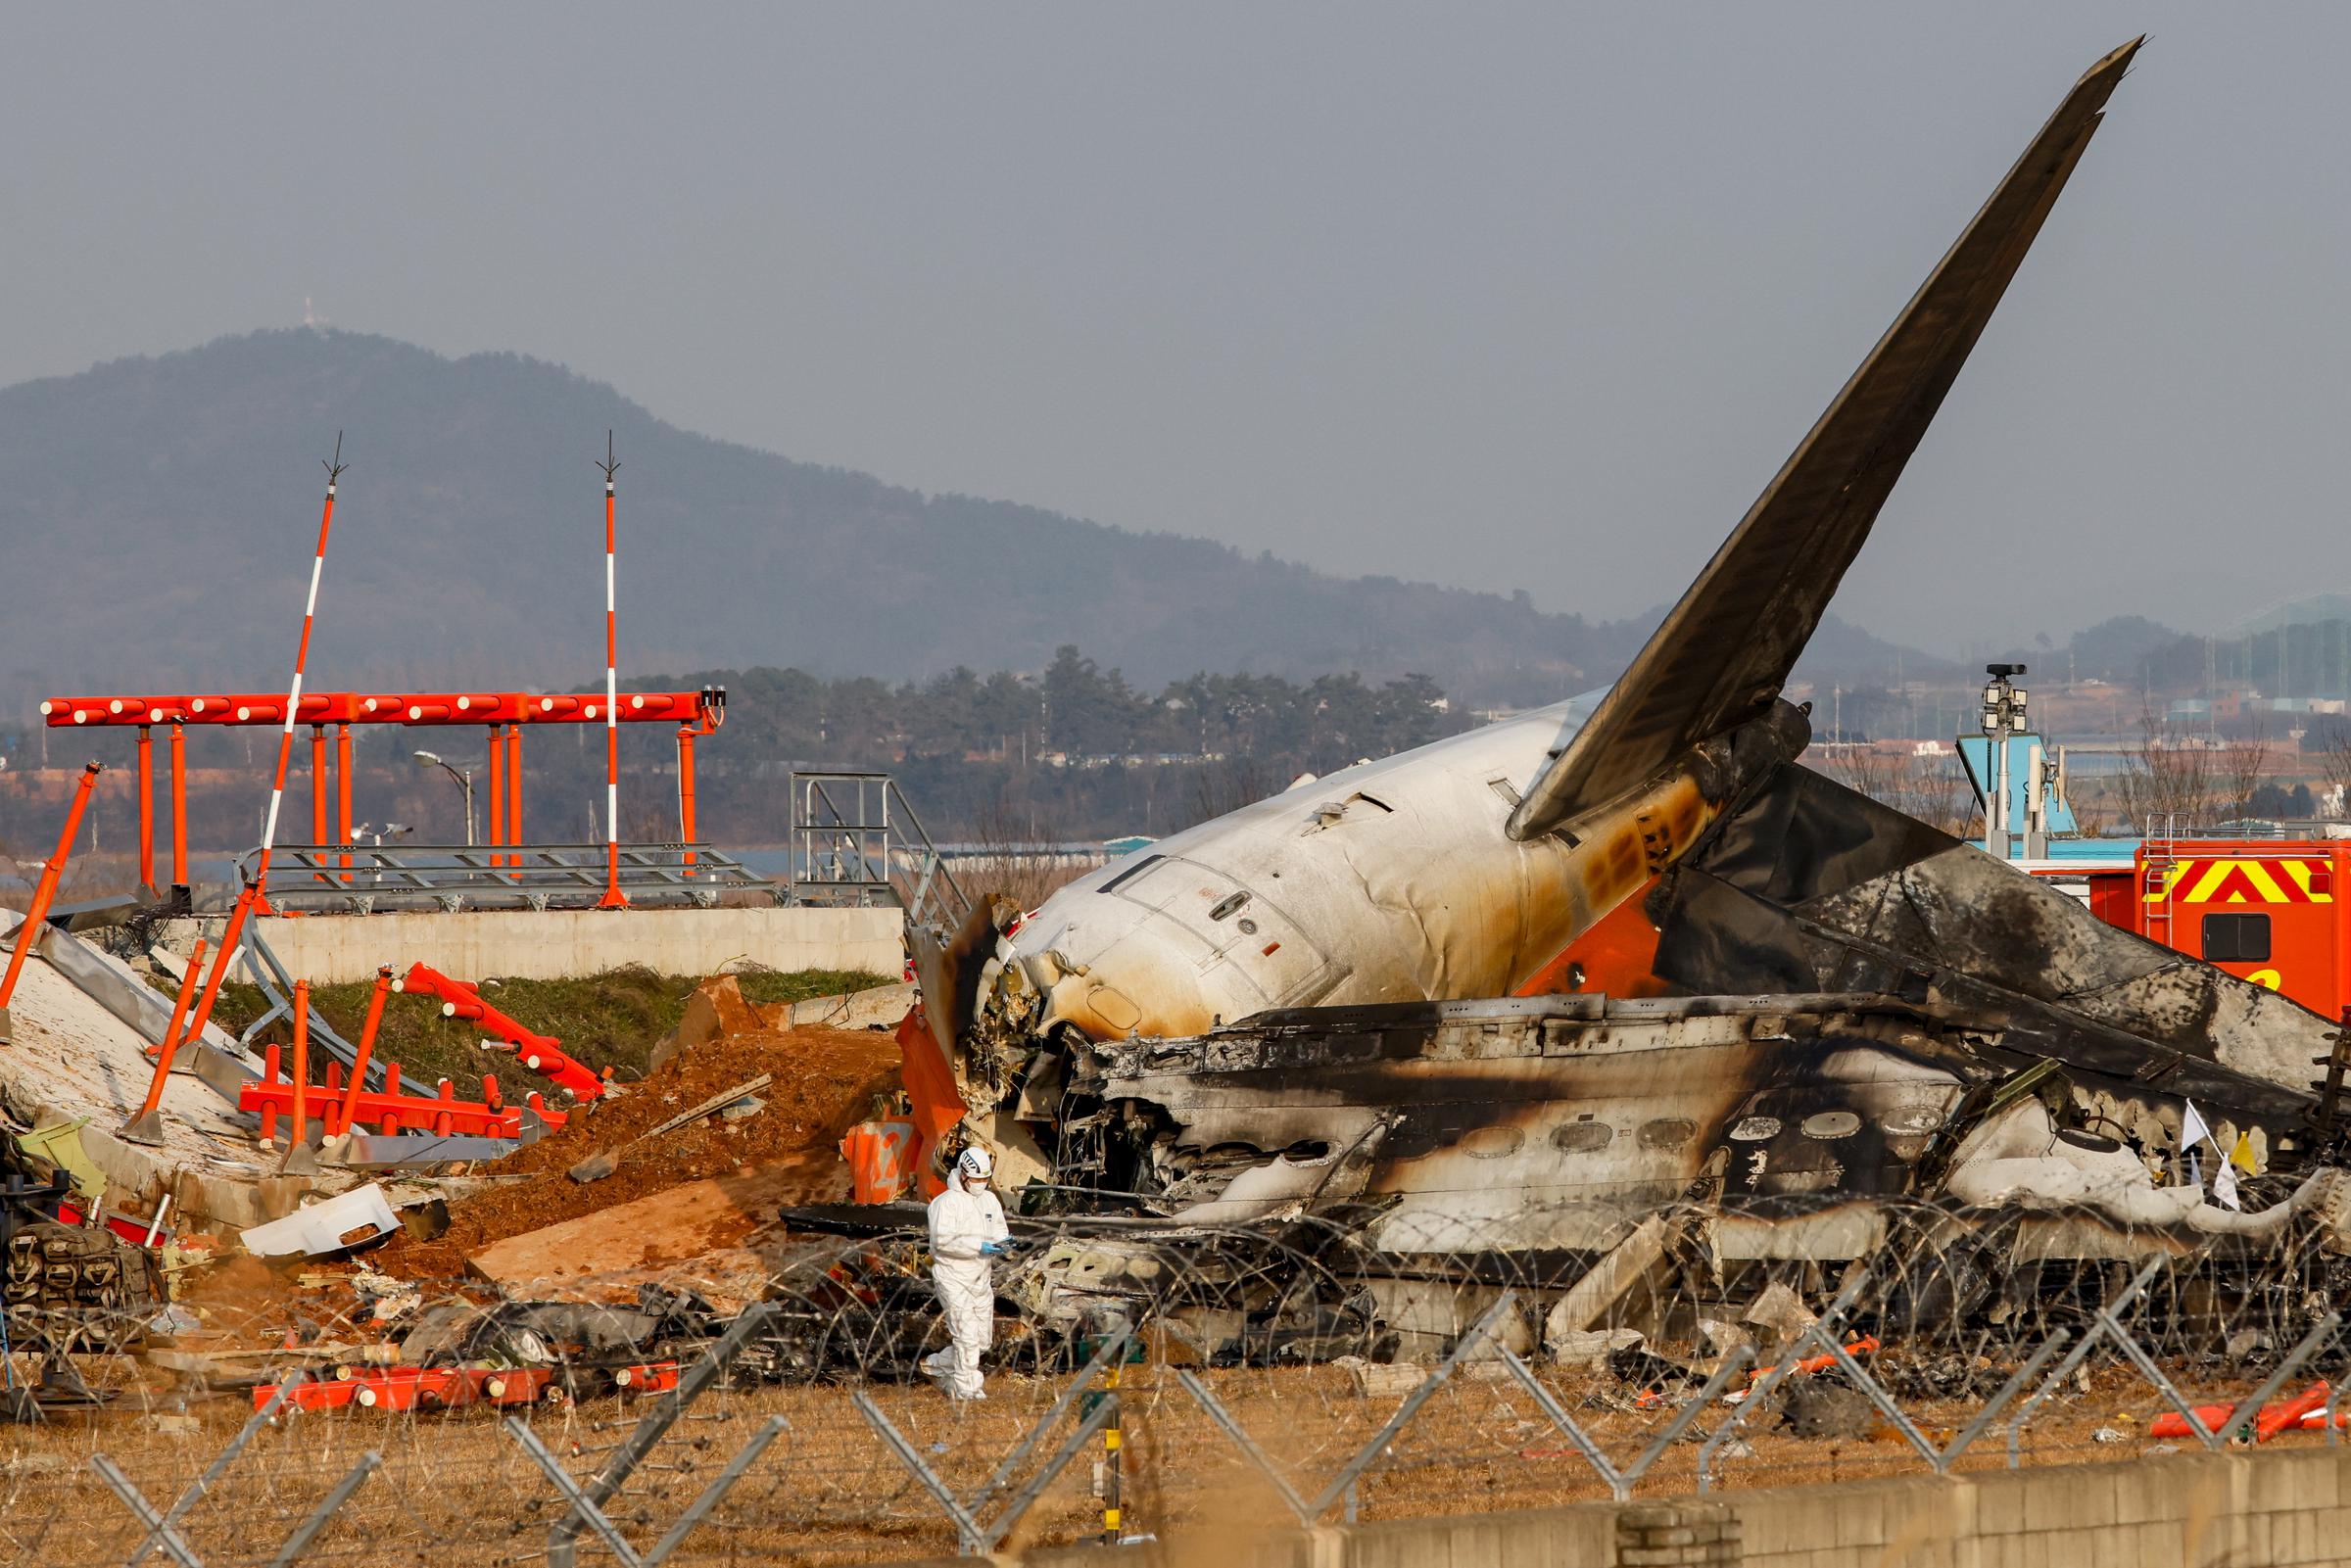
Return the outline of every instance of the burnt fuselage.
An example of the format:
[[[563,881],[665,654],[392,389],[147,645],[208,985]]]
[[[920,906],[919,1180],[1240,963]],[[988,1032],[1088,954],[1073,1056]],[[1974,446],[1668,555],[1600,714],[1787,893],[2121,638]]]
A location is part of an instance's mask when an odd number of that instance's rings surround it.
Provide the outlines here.
[[[1891,998],[1843,994],[1630,1000],[1573,996],[1275,1013],[1196,1038],[1094,1046],[1070,1081],[1059,1127],[1066,1148],[1097,1159],[1084,1177],[1144,1192],[1166,1211],[1203,1224],[1348,1208],[1367,1208],[1373,1245],[1403,1255],[1599,1250],[1635,1218],[1682,1201],[1758,1219],[1774,1234],[1788,1221],[1878,1199],[1943,1200],[1946,1177],[1975,1160],[2067,1143],[2107,1182],[2154,1188],[2153,1175],[2087,1124],[2127,1097],[2150,1125],[2178,1124],[2178,1099],[2125,1080],[2038,1072],[2027,1128],[1997,1089],[2023,1080],[2036,1060],[2003,1049],[1999,1031],[1958,1025]],[[2244,1116],[2227,1130],[2279,1137],[2287,1118]],[[1815,1234],[1803,1244],[1810,1254],[1840,1249]],[[1878,1230],[1846,1226],[1854,1250]]]

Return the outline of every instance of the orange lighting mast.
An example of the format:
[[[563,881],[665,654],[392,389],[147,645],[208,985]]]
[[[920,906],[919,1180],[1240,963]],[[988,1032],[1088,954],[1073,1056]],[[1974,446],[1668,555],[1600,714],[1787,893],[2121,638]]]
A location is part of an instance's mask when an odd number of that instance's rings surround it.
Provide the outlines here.
[[[628,900],[619,887],[617,799],[618,765],[617,650],[615,578],[615,475],[618,464],[613,455],[612,435],[607,431],[607,458],[598,465],[604,474],[607,663],[607,685],[604,716],[607,735],[607,797],[606,801],[607,885],[598,907],[607,909],[627,908]]]
[[[340,476],[346,467],[340,461],[340,431],[333,458],[325,463],[328,479],[312,571],[291,685],[284,710],[272,790],[254,871],[232,908],[198,1004],[180,1039],[198,1038],[205,1027],[228,969],[241,944],[243,927],[261,901],[266,879],[290,759],[323,565]],[[167,1040],[164,1048],[167,1055],[175,1048],[177,1042]]]

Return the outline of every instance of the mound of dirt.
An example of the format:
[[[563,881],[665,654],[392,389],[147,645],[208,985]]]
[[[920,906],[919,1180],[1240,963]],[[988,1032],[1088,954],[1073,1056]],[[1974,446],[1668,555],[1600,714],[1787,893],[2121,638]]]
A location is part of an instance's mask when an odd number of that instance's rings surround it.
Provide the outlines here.
[[[576,1112],[561,1129],[477,1173],[521,1179],[503,1183],[452,1206],[450,1231],[432,1244],[400,1237],[373,1259],[377,1266],[405,1278],[454,1278],[463,1275],[465,1257],[488,1244],[702,1179],[732,1176],[821,1153],[839,1162],[838,1142],[848,1127],[870,1116],[898,1089],[900,1055],[891,1033],[804,1027],[783,1032],[764,1026],[719,1035],[680,1053],[642,1081]],[[714,1114],[622,1153],[614,1175],[582,1185],[564,1173],[588,1155],[613,1150],[664,1120],[764,1072],[774,1080],[756,1093],[764,1105],[753,1115],[731,1118]],[[840,1198],[847,1195],[848,1171],[840,1164]]]

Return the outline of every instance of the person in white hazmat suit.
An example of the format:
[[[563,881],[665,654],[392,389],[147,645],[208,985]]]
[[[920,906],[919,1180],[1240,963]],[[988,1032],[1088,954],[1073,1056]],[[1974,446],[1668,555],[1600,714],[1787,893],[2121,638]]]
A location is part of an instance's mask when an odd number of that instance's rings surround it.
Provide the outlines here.
[[[949,1347],[924,1359],[925,1372],[939,1380],[950,1399],[984,1400],[980,1358],[992,1343],[993,1292],[991,1259],[1002,1253],[1010,1235],[1001,1205],[989,1188],[993,1163],[985,1149],[975,1146],[962,1151],[946,1188],[928,1207],[928,1228],[935,1286],[952,1341]]]

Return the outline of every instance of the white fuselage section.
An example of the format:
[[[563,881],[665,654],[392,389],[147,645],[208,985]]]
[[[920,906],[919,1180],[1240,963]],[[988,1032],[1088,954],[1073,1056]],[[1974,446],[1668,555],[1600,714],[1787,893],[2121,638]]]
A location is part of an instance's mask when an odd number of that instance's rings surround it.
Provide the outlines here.
[[[1006,969],[1017,967],[1046,1004],[1025,1032],[1068,1022],[1096,1038],[1189,1035],[1273,1008],[1507,995],[1692,842],[1714,812],[1686,772],[1670,774],[1595,816],[1577,836],[1512,841],[1504,826],[1524,787],[1592,712],[1596,692],[1390,757],[1305,782],[1280,794],[1156,842],[1057,891],[997,949]]]

